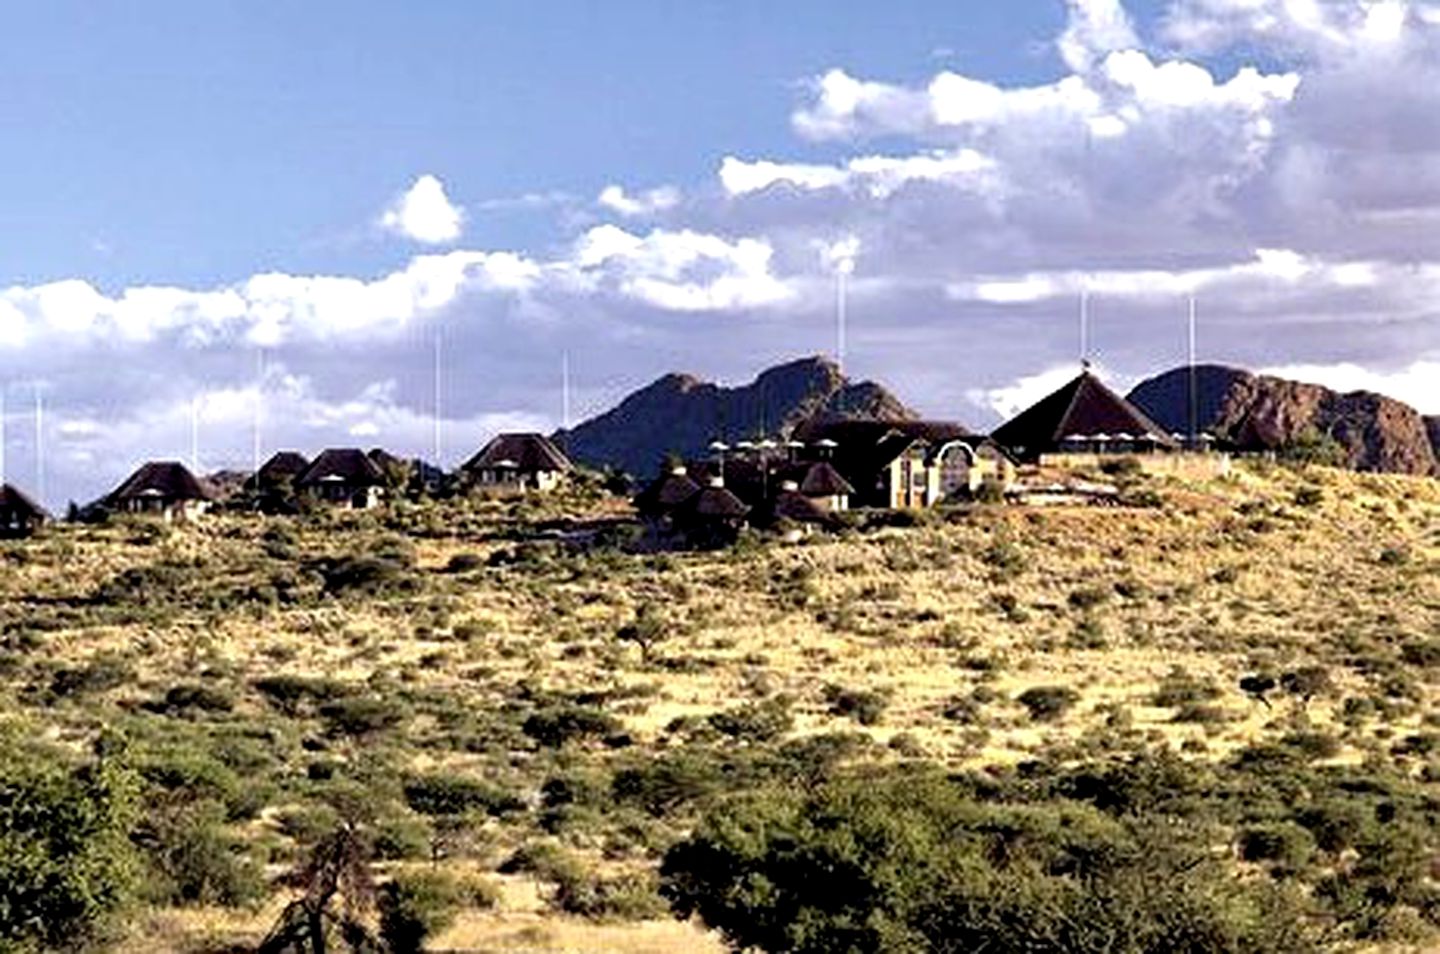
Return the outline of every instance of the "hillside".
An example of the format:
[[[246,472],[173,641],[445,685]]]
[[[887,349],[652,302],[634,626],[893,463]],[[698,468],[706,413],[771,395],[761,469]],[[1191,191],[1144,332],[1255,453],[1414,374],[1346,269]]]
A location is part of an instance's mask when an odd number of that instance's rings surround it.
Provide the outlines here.
[[[1440,770],[1440,483],[1412,478],[1255,464],[1215,484],[1136,477],[1159,505],[1140,509],[979,507],[889,519],[793,547],[762,539],[725,553],[641,555],[606,547],[572,552],[539,532],[541,517],[623,512],[623,503],[595,498],[439,505],[291,520],[226,517],[175,530],[141,522],[53,529],[31,543],[0,543],[0,720],[28,745],[80,759],[105,726],[123,736],[147,806],[134,837],[145,888],[121,930],[121,954],[211,950],[256,942],[295,894],[281,879],[346,818],[370,835],[376,876],[444,877],[461,886],[458,917],[435,938],[435,949],[719,953],[719,936],[671,916],[655,890],[662,858],[737,792],[802,793],[820,779],[891,777],[921,763],[939,765],[1012,823],[1066,811],[1087,839],[1126,838],[1130,823],[1203,848],[1203,864],[1244,857],[1247,879],[1224,878],[1227,892],[1263,882],[1302,889],[1290,903],[1327,938],[1302,935],[1299,951],[1437,939],[1429,863],[1440,851],[1434,807]],[[1064,826],[1021,835],[1005,849],[1028,852],[1063,836]],[[1269,675],[1269,690],[1243,691],[1241,680]],[[1204,950],[1297,950],[1244,944]]]
[[[875,382],[850,382],[829,359],[812,357],[769,368],[748,385],[727,387],[682,374],[669,374],[628,396],[614,408],[554,437],[574,460],[597,467],[614,467],[641,476],[651,476],[667,453],[695,456],[704,454],[709,444],[718,438],[727,442],[782,432],[821,412],[868,419],[909,419],[915,415],[895,397]]]
[[[1215,365],[1197,367],[1198,427],[1244,449],[1277,449],[1309,434],[1330,435],[1343,448],[1348,465],[1359,470],[1425,475],[1440,473],[1436,450],[1440,429],[1405,403],[1371,392],[1340,393],[1322,386],[1260,375],[1239,369]],[[1189,431],[1189,369],[1180,367],[1140,383],[1128,397],[1167,430],[1184,433]]]

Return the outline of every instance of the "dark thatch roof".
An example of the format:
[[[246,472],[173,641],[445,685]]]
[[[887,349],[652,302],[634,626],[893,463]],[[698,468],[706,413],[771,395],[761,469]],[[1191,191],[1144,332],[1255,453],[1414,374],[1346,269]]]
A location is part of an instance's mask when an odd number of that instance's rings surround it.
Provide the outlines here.
[[[803,472],[794,477],[787,474],[787,478],[796,480],[799,493],[807,497],[829,497],[855,494],[855,488],[827,461],[817,461],[797,466]]]
[[[22,519],[43,520],[50,518],[48,512],[39,504],[27,495],[10,484],[6,483],[0,486],[0,510]]]
[[[332,448],[324,451],[303,471],[294,480],[296,487],[313,487],[325,482],[343,483],[354,486],[381,486],[385,483],[383,473],[370,457],[360,450],[353,448]]]
[[[1071,438],[1088,438],[1103,434],[1113,439],[1118,435],[1129,435],[1131,440],[1173,449],[1178,446],[1175,440],[1133,404],[1110,389],[1087,370],[1067,384],[1004,424],[991,435],[994,441],[1022,458],[1031,459],[1052,451]]]
[[[150,462],[143,465],[106,498],[106,503],[112,505],[139,499],[154,498],[179,501],[188,500],[212,501],[215,495],[183,465],[173,461],[160,462]]]
[[[816,504],[803,493],[795,490],[782,490],[769,505],[768,512],[772,522],[788,521],[794,523],[818,525],[828,525],[835,522],[835,518]]]
[[[633,500],[636,507],[641,513],[665,513],[677,508],[700,491],[700,485],[683,471],[667,473],[650,484]]]
[[[258,481],[262,484],[275,484],[294,479],[309,466],[309,461],[302,454],[292,451],[281,451],[276,453],[261,466],[257,473]]]
[[[461,468],[467,471],[474,470],[508,468],[524,473],[535,473],[547,471],[568,472],[572,467],[571,462],[559,448],[546,436],[536,433],[509,433],[498,435]]]
[[[751,510],[734,493],[722,486],[709,485],[701,488],[680,505],[676,515],[695,520],[741,519]]]

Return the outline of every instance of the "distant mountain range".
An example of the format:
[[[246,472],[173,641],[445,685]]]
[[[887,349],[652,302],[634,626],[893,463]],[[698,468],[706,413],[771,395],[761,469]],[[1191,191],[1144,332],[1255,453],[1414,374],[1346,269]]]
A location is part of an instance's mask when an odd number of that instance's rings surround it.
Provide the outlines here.
[[[1439,476],[1440,418],[1425,418],[1404,402],[1366,391],[1342,393],[1320,386],[1218,365],[1204,365],[1196,368],[1197,426],[1241,448],[1275,449],[1308,433],[1331,436],[1345,451],[1348,463],[1353,469]],[[1184,433],[1189,429],[1189,369],[1178,368],[1141,382],[1128,398],[1168,430]]]
[[[668,374],[630,395],[612,409],[553,437],[572,459],[593,466],[610,466],[642,477],[654,474],[667,453],[689,457],[702,456],[716,438],[729,443],[784,432],[818,415],[875,420],[913,419],[916,415],[884,387],[872,382],[850,382],[831,359],[815,356],[769,368],[749,384],[728,388],[687,374]]]
[[[666,455],[703,456],[713,440],[734,441],[785,432],[816,416],[870,420],[913,420],[918,416],[884,386],[873,382],[852,382],[827,358],[811,357],[769,368],[748,384],[729,388],[685,374],[669,374],[632,393],[613,409],[553,436],[575,461],[598,467],[613,467],[642,477],[654,474]],[[1197,367],[1197,428],[1246,449],[1276,449],[1309,433],[1331,436],[1342,446],[1353,469],[1440,476],[1440,417],[1425,418],[1404,402],[1370,392],[1340,393],[1327,388],[1219,365]],[[1181,367],[1147,379],[1131,391],[1128,398],[1168,431],[1184,433],[1189,430],[1189,369]]]

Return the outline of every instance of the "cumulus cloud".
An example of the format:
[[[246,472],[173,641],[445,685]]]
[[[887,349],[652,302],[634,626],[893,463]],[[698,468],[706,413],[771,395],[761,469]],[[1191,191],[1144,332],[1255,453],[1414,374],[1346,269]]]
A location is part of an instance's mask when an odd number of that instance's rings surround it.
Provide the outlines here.
[[[1075,72],[1083,72],[1091,68],[1096,59],[1110,52],[1137,48],[1139,42],[1131,19],[1119,0],[1067,0],[1068,12],[1067,27],[1057,41],[1057,48],[1063,61]]]
[[[673,208],[680,203],[682,196],[679,190],[671,186],[663,186],[633,194],[628,193],[622,186],[613,184],[605,187],[595,201],[602,207],[626,217],[635,217],[648,216]]]
[[[456,241],[461,235],[465,212],[450,201],[440,180],[433,175],[425,174],[418,177],[408,190],[398,196],[382,214],[379,223],[382,228],[394,234],[425,244],[446,244]]]

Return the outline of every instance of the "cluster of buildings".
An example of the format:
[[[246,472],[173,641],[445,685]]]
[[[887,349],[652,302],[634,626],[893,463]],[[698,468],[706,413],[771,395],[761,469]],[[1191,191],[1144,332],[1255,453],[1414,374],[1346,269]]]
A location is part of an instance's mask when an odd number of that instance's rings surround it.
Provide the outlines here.
[[[634,498],[637,511],[654,534],[724,541],[746,524],[795,532],[834,525],[838,514],[850,508],[921,508],[989,493],[1002,494],[1014,487],[1020,465],[1093,455],[1164,455],[1192,448],[1195,442],[1167,433],[1130,402],[1106,386],[1086,368],[1077,378],[985,436],[948,422],[818,419],[802,425],[785,439],[713,443],[704,459],[674,462]],[[437,492],[450,477],[425,462],[402,460],[382,451],[332,447],[311,460],[294,451],[279,451],[232,490],[251,506],[270,513],[295,512],[304,502],[350,509],[369,509],[396,493]],[[542,434],[518,433],[497,436],[463,465],[453,478],[459,488],[506,492],[547,492],[561,485],[573,468],[563,451]],[[225,494],[178,462],[148,462],[90,508],[101,512],[153,514],[167,520],[191,520],[224,500]],[[43,508],[10,484],[0,485],[0,535],[26,536],[49,519]]]

